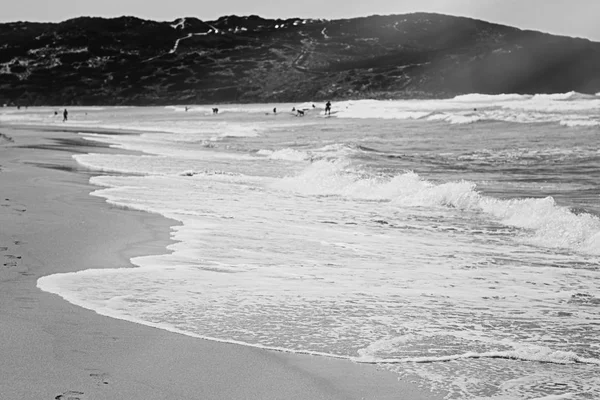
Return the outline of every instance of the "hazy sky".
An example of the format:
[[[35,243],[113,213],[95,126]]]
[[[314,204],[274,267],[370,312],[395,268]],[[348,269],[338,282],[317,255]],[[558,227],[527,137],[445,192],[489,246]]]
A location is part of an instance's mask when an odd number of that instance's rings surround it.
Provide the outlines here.
[[[93,16],[112,17],[126,15],[131,15],[146,19],[161,20],[171,20],[183,16],[192,16],[207,20],[230,14],[245,15],[255,14],[268,18],[289,18],[289,17],[334,19],[373,15],[399,14],[420,11],[425,11],[471,17],[527,29],[538,30],[556,34],[583,37],[600,42],[600,0],[325,0],[298,0],[294,1],[268,0],[124,0],[3,0],[0,15],[0,21],[59,21],[80,16]]]

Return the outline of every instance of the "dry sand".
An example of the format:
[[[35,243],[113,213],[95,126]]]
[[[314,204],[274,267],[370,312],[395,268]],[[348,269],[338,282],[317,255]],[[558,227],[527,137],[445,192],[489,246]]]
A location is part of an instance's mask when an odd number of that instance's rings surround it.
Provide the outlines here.
[[[0,127],[0,273],[0,400],[66,400],[265,399],[440,399],[411,381],[400,381],[396,375],[371,365],[361,365],[342,360],[282,353],[198,339],[100,315],[73,305],[56,296],[36,289],[36,281],[41,276],[90,268],[130,267],[129,258],[138,255],[163,253],[169,241],[169,228],[174,222],[156,215],[113,207],[100,198],[88,195],[94,188],[88,183],[90,172],[78,167],[70,155],[77,152],[111,152],[115,150],[79,139],[74,132],[26,127]]]

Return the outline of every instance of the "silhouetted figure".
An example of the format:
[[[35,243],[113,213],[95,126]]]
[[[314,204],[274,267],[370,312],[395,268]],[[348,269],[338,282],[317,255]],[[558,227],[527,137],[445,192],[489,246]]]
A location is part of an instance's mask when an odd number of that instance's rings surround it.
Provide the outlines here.
[[[330,115],[331,113],[331,103],[328,101],[325,106],[325,115]]]
[[[306,113],[302,110],[299,110],[298,108],[297,112],[297,116],[304,116],[305,114]]]
[[[20,110],[20,105],[17,105],[17,109]]]
[[[276,113],[276,108],[273,108],[273,113],[276,114],[277,112]]]
[[[317,107],[313,104],[312,103],[312,108],[316,108]]]
[[[218,108],[212,108],[213,115],[214,114],[218,114],[218,110],[219,112]]]
[[[295,112],[296,110],[294,106],[292,109],[292,112]]]
[[[54,111],[54,115],[57,116],[58,114],[58,112],[56,111]]]
[[[67,109],[64,109],[63,114],[63,122],[67,121],[68,117],[68,113]]]
[[[185,112],[187,112],[189,108],[189,107],[186,106],[185,108]]]

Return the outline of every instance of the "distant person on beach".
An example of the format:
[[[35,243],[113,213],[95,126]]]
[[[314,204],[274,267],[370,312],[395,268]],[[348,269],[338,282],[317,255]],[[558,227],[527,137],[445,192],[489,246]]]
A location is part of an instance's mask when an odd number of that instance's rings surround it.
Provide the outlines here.
[[[68,117],[68,113],[67,109],[64,109],[63,114],[63,122],[67,121]]]
[[[186,106],[185,108],[185,112],[187,112],[189,108],[189,107]]]
[[[218,114],[218,110],[219,112],[218,108],[212,108],[213,115],[214,114]]]
[[[325,106],[325,115],[330,115],[331,113],[331,103],[328,101]]]
[[[276,114],[276,108],[273,108],[273,113]]]

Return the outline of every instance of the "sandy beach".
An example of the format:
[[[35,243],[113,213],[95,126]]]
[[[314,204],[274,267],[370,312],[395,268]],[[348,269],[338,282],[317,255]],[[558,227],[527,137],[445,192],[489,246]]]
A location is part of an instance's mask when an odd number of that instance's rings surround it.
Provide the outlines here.
[[[0,126],[0,292],[0,398],[5,399],[111,400],[198,399],[439,399],[414,381],[398,380],[398,376],[371,365],[356,364],[345,360],[282,353],[198,339],[100,315],[73,305],[55,295],[43,292],[36,287],[36,279],[49,274],[95,268],[131,267],[129,260],[132,256],[163,253],[170,242],[169,228],[176,223],[160,216],[111,206],[102,199],[88,194],[95,189],[88,183],[91,173],[79,167],[70,156],[75,153],[116,151],[78,138],[74,131]]]

